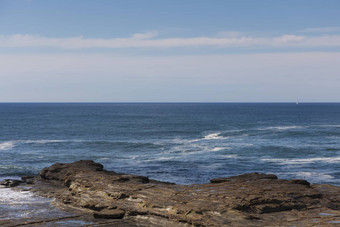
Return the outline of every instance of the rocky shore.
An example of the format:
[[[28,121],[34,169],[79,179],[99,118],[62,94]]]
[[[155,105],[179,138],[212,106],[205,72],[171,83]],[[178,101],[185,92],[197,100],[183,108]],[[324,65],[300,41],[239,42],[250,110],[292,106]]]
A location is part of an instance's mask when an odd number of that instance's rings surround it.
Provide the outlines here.
[[[191,185],[180,185],[152,180],[144,176],[128,175],[105,170],[101,164],[86,160],[67,164],[58,163],[43,169],[36,177],[24,177],[22,181],[8,180],[0,183],[6,187],[15,187],[19,190],[29,190],[41,196],[54,199],[53,204],[65,212],[64,216],[53,218],[41,217],[34,220],[25,220],[21,219],[0,221],[1,226],[63,226],[58,224],[63,220],[75,225],[90,226],[213,226],[340,226],[340,187],[329,185],[312,185],[304,180],[282,180],[271,174],[251,173],[232,177],[211,179],[211,183]]]

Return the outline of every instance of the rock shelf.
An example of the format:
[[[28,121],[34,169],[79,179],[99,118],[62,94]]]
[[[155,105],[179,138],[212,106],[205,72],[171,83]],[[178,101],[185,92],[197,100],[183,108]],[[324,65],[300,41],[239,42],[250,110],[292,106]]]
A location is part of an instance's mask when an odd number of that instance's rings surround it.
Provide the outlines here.
[[[114,224],[124,226],[336,226],[340,221],[340,187],[329,185],[311,185],[308,181],[298,179],[290,180],[282,180],[271,174],[252,173],[226,178],[217,178],[206,184],[180,185],[152,180],[147,177],[119,173],[105,170],[101,164],[88,160],[83,160],[67,164],[57,163],[42,170],[34,180],[29,177],[23,179],[28,179],[31,186],[30,190],[42,196],[56,199],[54,203],[57,207],[71,209],[87,218],[91,217],[90,223],[96,223],[101,226]],[[11,182],[7,180],[6,184],[10,185]]]

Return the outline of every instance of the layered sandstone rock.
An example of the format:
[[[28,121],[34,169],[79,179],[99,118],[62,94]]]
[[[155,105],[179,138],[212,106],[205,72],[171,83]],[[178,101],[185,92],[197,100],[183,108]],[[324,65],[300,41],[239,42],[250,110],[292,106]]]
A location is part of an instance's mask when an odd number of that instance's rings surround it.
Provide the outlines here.
[[[334,226],[340,223],[340,187],[328,185],[310,185],[306,180],[280,180],[274,175],[269,174],[251,173],[233,177],[212,179],[211,183],[192,185],[179,185],[151,180],[146,177],[118,173],[104,170],[101,164],[90,161],[79,161],[68,164],[58,163],[42,170],[36,180],[32,190],[44,196],[55,198],[58,205],[73,207],[100,219],[109,219],[134,220],[136,225],[145,226],[183,226],[187,225],[204,226],[315,226]]]

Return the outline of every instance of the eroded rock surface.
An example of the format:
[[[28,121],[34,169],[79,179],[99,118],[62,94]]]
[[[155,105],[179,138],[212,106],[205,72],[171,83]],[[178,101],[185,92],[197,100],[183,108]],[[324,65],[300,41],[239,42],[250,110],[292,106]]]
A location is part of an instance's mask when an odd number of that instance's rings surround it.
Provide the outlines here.
[[[328,185],[310,185],[306,180],[279,180],[275,175],[269,174],[251,173],[233,177],[212,179],[211,183],[192,185],[178,185],[151,180],[146,177],[118,173],[104,170],[101,164],[90,161],[80,161],[68,164],[58,163],[42,170],[36,180],[32,190],[44,196],[56,198],[56,204],[60,206],[68,206],[78,209],[82,212],[86,212],[96,218],[109,219],[133,220],[141,226],[183,226],[187,225],[204,226],[321,226],[337,226],[340,222],[340,187]]]

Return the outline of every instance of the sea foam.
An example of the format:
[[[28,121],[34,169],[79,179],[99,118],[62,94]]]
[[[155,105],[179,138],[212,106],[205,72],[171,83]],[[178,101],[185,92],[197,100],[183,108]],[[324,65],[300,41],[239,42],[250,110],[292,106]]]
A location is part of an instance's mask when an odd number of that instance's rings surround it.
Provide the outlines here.
[[[28,191],[21,191],[13,190],[9,188],[0,188],[0,221],[2,220],[27,219],[31,219],[43,217],[60,218],[65,217],[65,215],[69,215],[69,213],[61,211],[57,208],[51,205],[52,199],[37,196],[32,193]]]
[[[271,127],[261,128],[258,130],[281,130],[281,131],[285,130],[298,129],[302,129],[307,127],[305,126],[275,126]]]
[[[0,150],[9,150],[13,148],[15,146],[14,141],[8,141],[0,143]]]
[[[9,188],[0,188],[0,204],[13,205],[39,203],[45,203],[46,201],[50,201],[50,199],[46,199],[41,197],[35,197],[34,194],[28,191],[16,191]]]
[[[224,147],[216,147],[211,150],[213,151],[219,151],[225,149]]]
[[[295,173],[295,175],[302,178],[311,179],[317,179],[318,181],[327,180],[333,179],[334,177],[328,174],[323,173],[319,172],[308,172],[303,171]]]
[[[7,141],[0,143],[0,150],[9,150],[13,148],[18,145],[23,144],[42,144],[55,143],[72,142],[83,142],[79,140],[13,140],[11,141]]]
[[[207,135],[203,138],[206,140],[213,140],[222,139],[226,137],[220,136],[220,133],[212,133]]]
[[[331,163],[340,163],[340,157],[318,157],[316,158],[310,158],[292,159],[287,159],[282,158],[278,159],[277,158],[269,159],[271,158],[261,159],[261,161],[268,162],[273,162],[284,165],[290,165],[309,164],[318,162]]]

